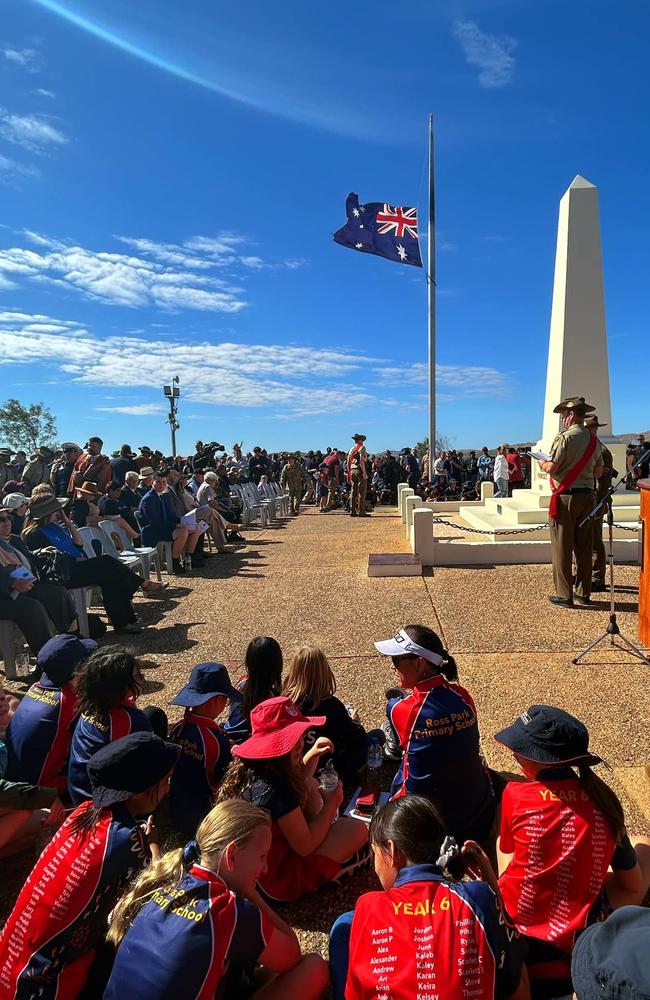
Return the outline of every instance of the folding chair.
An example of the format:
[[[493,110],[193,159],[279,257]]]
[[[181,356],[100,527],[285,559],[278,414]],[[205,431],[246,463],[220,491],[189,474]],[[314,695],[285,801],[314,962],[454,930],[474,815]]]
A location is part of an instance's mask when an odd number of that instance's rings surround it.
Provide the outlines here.
[[[106,519],[99,522],[99,526],[112,541],[116,535],[123,547],[121,555],[130,553],[138,557],[141,563],[144,577],[148,580],[150,576],[151,564],[153,563],[158,581],[161,581],[161,565],[160,555],[156,547],[135,547],[123,527],[110,520]]]
[[[143,563],[137,555],[126,552],[120,553],[117,549],[111,537],[101,528],[87,526],[79,529],[79,533],[82,539],[84,551],[90,559],[100,554],[107,555],[121,562],[137,572],[138,567],[143,571]],[[93,543],[97,543],[100,547],[100,552],[98,553]]]
[[[160,541],[156,547],[159,569],[161,565],[161,554],[164,559],[166,571],[170,576],[173,572],[173,547],[171,541]],[[141,533],[146,524],[142,519],[138,511],[134,511],[134,515]]]

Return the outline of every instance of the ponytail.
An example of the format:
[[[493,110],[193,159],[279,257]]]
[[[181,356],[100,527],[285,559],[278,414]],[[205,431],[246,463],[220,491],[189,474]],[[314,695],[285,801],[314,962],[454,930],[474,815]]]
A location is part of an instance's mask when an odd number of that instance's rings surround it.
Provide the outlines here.
[[[613,790],[594,773],[590,764],[577,764],[581,786],[589,797],[604,814],[615,837],[618,845],[626,834],[624,810],[622,804]]]
[[[129,927],[142,907],[154,893],[160,890],[166,891],[182,879],[184,872],[183,849],[179,848],[163,855],[140,873],[129,889],[120,899],[114,908],[112,918],[106,939],[117,948]]]
[[[458,681],[459,676],[456,662],[454,658],[446,649],[438,634],[427,626],[415,624],[405,626],[404,630],[415,643],[443,658],[443,662],[439,668],[441,674],[450,682]]]

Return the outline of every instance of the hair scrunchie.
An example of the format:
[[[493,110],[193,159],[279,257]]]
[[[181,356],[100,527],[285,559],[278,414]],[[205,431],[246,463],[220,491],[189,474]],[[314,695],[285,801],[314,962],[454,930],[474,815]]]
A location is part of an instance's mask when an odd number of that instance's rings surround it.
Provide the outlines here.
[[[460,852],[460,849],[455,839],[451,836],[446,836],[440,848],[441,853],[436,862],[437,866],[443,869],[446,868],[450,861],[458,856]]]
[[[200,849],[197,842],[194,838],[186,843],[183,849],[183,862],[186,867],[190,866],[200,858]]]

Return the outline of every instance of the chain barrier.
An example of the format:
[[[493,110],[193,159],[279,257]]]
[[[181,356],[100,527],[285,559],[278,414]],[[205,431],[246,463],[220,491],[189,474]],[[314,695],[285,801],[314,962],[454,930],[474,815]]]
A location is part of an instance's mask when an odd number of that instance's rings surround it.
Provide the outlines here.
[[[512,535],[519,535],[538,531],[549,527],[548,521],[543,524],[537,524],[533,526],[525,528],[511,529],[479,529],[467,526],[462,526],[448,520],[434,516],[433,521],[434,524],[446,525],[463,533],[470,533],[482,535],[499,535],[503,534]],[[635,532],[639,530],[637,526],[632,527],[621,524],[615,523],[614,526],[626,531],[630,531]]]

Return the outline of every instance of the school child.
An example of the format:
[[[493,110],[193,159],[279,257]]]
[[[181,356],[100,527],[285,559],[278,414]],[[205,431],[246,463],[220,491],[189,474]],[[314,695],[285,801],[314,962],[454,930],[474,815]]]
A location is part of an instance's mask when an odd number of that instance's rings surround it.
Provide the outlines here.
[[[56,789],[61,797],[67,796],[67,769],[72,733],[79,711],[75,688],[74,675],[80,665],[98,646],[92,639],[83,639],[70,634],[60,634],[51,639],[39,650],[36,667],[42,672],[39,681],[31,686],[18,706],[7,731],[6,742],[8,755],[5,779]]]
[[[522,943],[513,926],[509,925],[495,893],[496,879],[487,859],[477,844],[466,844],[461,851],[453,838],[448,837],[438,812],[429,800],[415,794],[390,801],[372,817],[369,834],[376,873],[384,890],[361,895],[353,913],[343,914],[333,926],[330,941],[330,964],[334,1000],[372,1000],[385,995],[394,1000],[412,1000],[416,997],[435,997],[439,1000],[490,1000],[501,996],[526,1000],[529,996]],[[461,873],[486,881],[460,881]],[[452,867],[457,878],[447,873]]]
[[[250,736],[250,714],[253,708],[262,701],[280,694],[282,681],[283,659],[281,647],[274,638],[266,636],[259,636],[252,639],[246,650],[245,657],[246,676],[235,685],[242,695],[242,701],[231,703],[229,716],[223,727],[232,743],[241,743]]]
[[[342,800],[342,783],[330,791],[321,790],[313,776],[322,756],[334,752],[331,742],[321,736],[305,754],[304,739],[307,730],[324,725],[325,717],[305,717],[290,699],[281,696],[262,702],[251,713],[252,736],[232,750],[235,759],[229,768],[218,792],[218,802],[240,797],[270,812],[272,820],[272,839],[267,871],[260,875],[259,886],[270,899],[288,902],[339,878],[366,862],[367,826],[361,821],[344,817],[333,823]]]
[[[143,1000],[233,1000],[245,996],[268,1000],[315,1000],[322,995],[328,979],[326,964],[317,955],[302,956],[295,932],[267,905],[255,886],[266,865],[271,838],[269,814],[246,802],[232,799],[213,808],[199,826],[196,839],[183,848],[168,853],[142,873],[114,910],[108,939],[119,948],[103,1000],[122,1000],[131,996]]]
[[[170,739],[181,747],[181,755],[172,777],[170,793],[170,811],[173,824],[187,836],[194,836],[198,825],[212,807],[214,795],[231,760],[230,744],[226,734],[216,721],[230,701],[240,703],[243,697],[231,684],[226,667],[220,663],[206,662],[193,666],[189,681],[171,703],[185,707],[184,717],[170,729]]]
[[[26,882],[0,936],[0,996],[5,1000],[25,1000],[34,996],[46,1000],[74,1000],[85,987],[87,997],[101,997],[105,981],[95,957],[106,935],[107,919],[124,885],[152,858],[157,844],[151,817],[145,826],[136,822],[136,816],[149,815],[168,792],[168,779],[180,750],[149,732],[139,732],[116,740],[98,751],[88,764],[93,800],[85,802],[68,817],[41,855]]]
[[[385,736],[380,729],[368,733],[360,722],[352,718],[344,704],[335,695],[337,685],[335,677],[324,651],[316,646],[302,646],[293,655],[282,692],[305,714],[323,715],[326,721],[319,731],[320,735],[330,740],[334,747],[333,760],[335,770],[345,780],[354,776],[366,763],[369,742],[384,744]],[[315,733],[307,733],[306,745],[307,749],[315,739]]]
[[[327,500],[329,492],[329,470],[327,465],[323,463],[319,466],[318,475],[318,491],[320,512],[327,512],[328,510]]]
[[[499,884],[508,913],[520,931],[527,936],[529,949],[528,963],[534,996],[561,996],[570,991],[569,957],[577,935],[588,925],[606,918],[616,907],[641,903],[650,884],[650,841],[640,839],[634,846],[627,835],[623,810],[617,796],[592,770],[602,759],[589,751],[589,734],[582,722],[563,710],[545,705],[532,705],[515,723],[497,734],[496,739],[510,749],[528,781],[508,783],[503,793],[499,844]]]
[[[412,692],[405,697],[390,697],[387,703],[387,715],[402,748],[402,761],[391,786],[392,798],[413,793],[429,798],[439,811],[450,834],[461,844],[468,839],[478,840],[490,853],[496,804],[490,776],[480,752],[480,739],[476,709],[472,697],[459,683],[456,662],[435,632],[424,625],[409,625],[399,631],[394,638],[374,643],[378,651],[391,659],[398,686]]]
[[[138,662],[134,656],[116,645],[96,650],[80,667],[76,682],[80,713],[72,738],[68,771],[68,791],[73,804],[78,805],[92,795],[87,767],[89,759],[102,747],[116,739],[134,732],[153,731],[162,737],[167,736],[167,720],[164,712],[156,708],[139,709],[135,703],[142,689],[143,679]]]

